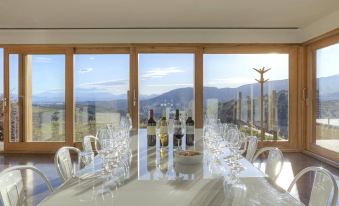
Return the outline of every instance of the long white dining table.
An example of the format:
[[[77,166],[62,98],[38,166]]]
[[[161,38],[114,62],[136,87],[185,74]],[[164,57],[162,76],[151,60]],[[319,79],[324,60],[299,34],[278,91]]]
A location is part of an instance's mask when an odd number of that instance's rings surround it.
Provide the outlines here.
[[[117,186],[115,181],[96,175],[90,175],[101,168],[101,157],[95,157],[94,165],[87,167],[78,171],[77,176],[68,181],[55,190],[53,193],[42,201],[38,206],[110,206],[114,205],[123,206],[148,206],[159,205],[184,206],[189,205],[194,206],[223,205],[246,206],[259,205],[263,206],[280,205],[285,206],[304,205],[288,193],[269,180],[267,176],[245,159],[239,160],[244,169],[239,174],[239,183],[227,189],[224,186],[223,172],[219,171],[217,166],[215,171],[207,165],[205,156],[201,164],[191,165],[184,165],[175,161],[173,148],[172,135],[170,135],[169,141],[169,145],[166,152],[160,152],[160,144],[158,139],[155,147],[147,147],[147,139],[146,130],[140,129],[132,134],[131,146],[133,155],[128,177],[119,185]],[[188,149],[204,152],[204,145],[202,139],[202,131],[197,129],[195,136],[195,146]],[[184,143],[182,149],[187,149]]]

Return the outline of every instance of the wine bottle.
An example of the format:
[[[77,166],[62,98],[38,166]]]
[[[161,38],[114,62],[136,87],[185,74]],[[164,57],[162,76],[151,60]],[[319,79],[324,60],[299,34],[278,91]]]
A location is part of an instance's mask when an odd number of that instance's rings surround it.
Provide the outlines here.
[[[182,130],[182,126],[179,116],[179,111],[177,108],[173,124],[174,128],[173,137],[173,145],[179,146],[179,143],[183,136]]]
[[[154,119],[154,114],[153,109],[151,109],[149,114],[149,118],[147,124],[147,138],[148,146],[155,146],[156,144],[156,123]]]
[[[188,117],[186,121],[186,145],[189,146],[193,146],[194,144],[194,119],[193,121],[191,112],[189,112]]]
[[[159,124],[160,129],[159,133],[160,143],[161,146],[168,146],[168,123],[166,119],[166,113],[164,109],[162,117]]]
[[[164,150],[159,150],[160,153],[159,166],[160,169],[163,174],[166,174],[168,170],[168,159],[169,159],[168,155],[168,151]]]

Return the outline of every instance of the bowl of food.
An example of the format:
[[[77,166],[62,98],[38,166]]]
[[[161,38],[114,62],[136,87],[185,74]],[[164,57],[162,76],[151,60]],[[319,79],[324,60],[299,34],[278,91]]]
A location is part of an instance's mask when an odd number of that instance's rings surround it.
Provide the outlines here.
[[[197,151],[191,150],[187,150],[183,151],[177,151],[175,154],[174,159],[176,163],[183,164],[188,164],[192,165],[194,164],[198,164],[202,162],[202,153]]]

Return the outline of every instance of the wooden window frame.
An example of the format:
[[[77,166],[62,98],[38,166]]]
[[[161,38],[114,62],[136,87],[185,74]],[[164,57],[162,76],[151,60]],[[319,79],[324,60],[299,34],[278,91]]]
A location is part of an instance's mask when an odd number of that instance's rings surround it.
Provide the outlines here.
[[[288,134],[288,141],[264,141],[262,147],[278,147],[282,150],[292,152],[300,151],[301,145],[301,140],[300,129],[296,126],[298,125],[299,109],[299,94],[300,86],[298,85],[299,67],[299,58],[300,46],[270,45],[262,45],[264,46],[256,45],[234,45],[226,48],[214,47],[210,47],[204,48],[204,54],[259,54],[280,53],[289,54],[289,95]]]
[[[73,122],[71,118],[71,111],[74,109],[67,103],[72,99],[72,95],[68,88],[71,86],[69,79],[69,73],[71,73],[73,68],[71,65],[73,59],[69,58],[72,52],[69,48],[26,48],[22,47],[12,48],[4,47],[4,95],[8,100],[10,95],[9,90],[10,81],[9,60],[9,54],[18,54],[22,56],[38,54],[61,54],[65,55],[65,142],[25,142],[26,136],[25,137],[26,126],[23,129],[22,137],[19,138],[23,140],[22,142],[10,142],[10,108],[9,104],[5,109],[4,122],[4,151],[10,153],[16,153],[21,152],[28,153],[46,153],[55,152],[59,148],[66,145],[70,145],[70,138],[73,125]],[[26,84],[25,81],[19,85],[19,90],[25,91],[24,86]],[[19,76],[26,76],[26,74],[19,74]],[[25,121],[22,124],[26,125]],[[25,79],[27,77],[22,77]],[[24,111],[25,116],[26,111]],[[25,66],[21,66],[22,68]]]
[[[129,59],[130,57],[129,63],[130,61],[129,70],[129,79],[130,77],[129,84],[129,88],[131,92],[132,89],[130,88],[134,88],[134,84],[131,80],[134,76],[132,63],[133,53],[130,48],[126,47],[77,47],[75,48],[74,49],[73,58],[74,60],[74,55],[79,54],[94,54],[92,55],[101,54],[128,54],[130,55]],[[132,118],[135,113],[133,106],[133,102],[131,101],[133,98],[133,93],[129,92],[129,106],[128,104],[129,112]],[[78,148],[82,149],[82,143],[75,140],[75,131],[73,127],[73,140],[72,145]],[[73,113],[74,117],[72,118],[74,119],[73,124],[75,124],[75,99],[73,96],[74,99],[72,103],[73,105]],[[72,77],[73,95],[74,96],[75,91],[74,88],[74,77],[73,75]],[[134,123],[132,121],[133,127],[135,127]],[[74,64],[71,66],[74,67]],[[74,68],[72,70],[73,72]]]
[[[129,108],[133,123],[133,128],[137,129],[139,121],[138,72],[138,55],[141,53],[193,53],[195,58],[194,83],[194,96],[196,128],[202,128],[203,124],[203,54],[208,53],[222,54],[229,53],[235,54],[248,53],[288,53],[290,59],[289,80],[289,88],[297,88],[293,90],[289,89],[289,104],[289,141],[285,142],[265,142],[265,146],[277,146],[285,151],[299,151],[302,145],[301,135],[302,131],[301,127],[296,126],[302,122],[298,118],[300,114],[299,105],[301,98],[301,85],[298,81],[300,74],[299,68],[302,66],[302,47],[298,44],[193,44],[183,44],[179,43],[169,44],[166,43],[152,44],[83,44],[49,45],[1,45],[4,49],[4,77],[5,91],[4,96],[9,95],[8,89],[6,85],[9,85],[9,61],[8,57],[10,53],[45,54],[55,54],[58,52],[66,55],[66,92],[66,114],[65,121],[67,121],[65,142],[60,143],[52,142],[24,142],[12,143],[8,141],[9,133],[8,126],[4,125],[5,142],[5,152],[44,153],[54,153],[59,147],[67,145],[81,147],[81,143],[74,142],[75,99],[74,98],[74,67],[73,62],[74,54],[130,54],[130,81]],[[4,115],[10,115],[7,110]]]
[[[316,137],[315,116],[317,108],[316,107],[316,67],[316,51],[323,48],[339,43],[339,34],[334,32],[334,35],[324,37],[305,45],[306,49],[306,60],[307,62],[304,68],[305,72],[307,75],[307,100],[305,118],[306,123],[305,142],[305,148],[304,152],[317,158],[327,162],[339,168],[339,153],[332,151],[315,144]]]
[[[202,51],[203,51],[202,47],[197,47],[185,46],[181,47],[175,46],[144,46],[136,48],[136,60],[138,60],[138,55],[141,54],[194,54],[194,83],[193,81],[194,89],[194,96],[195,128],[202,128],[203,124],[203,112],[202,114],[203,99],[202,92],[198,91],[203,91],[202,78],[202,70],[203,66],[202,61]],[[134,113],[138,116],[134,116],[134,119],[137,120],[136,126],[139,124],[139,91],[138,72],[139,68],[136,65],[136,73],[135,86],[137,101],[137,111]],[[134,63],[138,66],[138,61]]]

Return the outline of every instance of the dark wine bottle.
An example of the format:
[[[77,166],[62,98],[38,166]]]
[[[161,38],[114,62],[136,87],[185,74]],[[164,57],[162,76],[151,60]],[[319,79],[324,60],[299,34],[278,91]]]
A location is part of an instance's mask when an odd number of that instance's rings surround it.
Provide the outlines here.
[[[179,141],[181,145],[181,142],[178,140],[181,140],[183,136],[182,129],[182,124],[179,117],[179,111],[177,108],[173,124],[174,128],[173,139],[173,145],[179,146]]]
[[[193,121],[191,112],[189,112],[188,117],[186,121],[186,145],[189,146],[193,146],[194,144],[194,119]]]
[[[154,114],[153,109],[151,109],[149,114],[149,118],[147,124],[147,140],[148,146],[155,146],[156,144],[156,123],[154,119]]]

